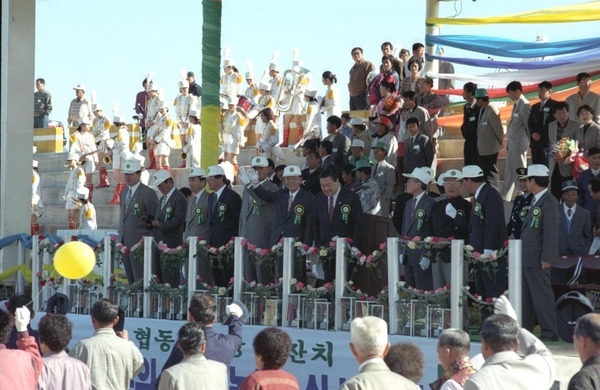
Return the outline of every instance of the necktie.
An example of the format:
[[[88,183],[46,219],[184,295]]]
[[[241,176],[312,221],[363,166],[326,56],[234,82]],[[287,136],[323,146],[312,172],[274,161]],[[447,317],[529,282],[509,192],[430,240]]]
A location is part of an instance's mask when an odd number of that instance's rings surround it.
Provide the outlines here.
[[[330,223],[332,221],[334,208],[333,197],[329,197],[329,219]]]
[[[416,209],[417,203],[417,198],[415,198],[413,199],[412,210],[414,211]]]
[[[414,137],[411,137],[409,141],[409,150],[412,150],[414,143]]]
[[[211,203],[210,208],[213,214],[216,210],[217,200],[217,196],[216,192],[211,195]]]
[[[132,197],[133,190],[130,186],[126,197],[126,208],[128,207],[131,201]]]
[[[375,168],[373,174],[374,178],[377,174],[378,166],[378,162],[375,166]]]
[[[570,207],[567,211],[567,215],[570,219],[572,215],[572,210]]]
[[[164,209],[165,206],[167,201],[167,196],[163,196],[161,199],[161,209]]]
[[[566,223],[567,233],[570,234],[570,230],[572,225],[572,219],[570,219],[572,214],[572,211],[570,207],[567,211],[568,219],[567,217]]]
[[[289,195],[288,206],[288,213],[292,205],[294,196],[291,194]]]

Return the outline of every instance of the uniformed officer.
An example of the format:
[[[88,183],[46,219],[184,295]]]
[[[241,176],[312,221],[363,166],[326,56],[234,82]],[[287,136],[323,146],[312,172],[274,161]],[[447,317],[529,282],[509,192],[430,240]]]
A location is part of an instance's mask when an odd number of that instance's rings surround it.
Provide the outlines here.
[[[531,203],[533,199],[533,195],[528,191],[526,173],[527,175],[527,168],[517,168],[516,171],[519,183],[519,187],[523,194],[516,197],[513,203],[510,219],[507,225],[507,232],[508,236],[512,235],[515,239],[519,239],[521,235],[522,224],[531,206]]]

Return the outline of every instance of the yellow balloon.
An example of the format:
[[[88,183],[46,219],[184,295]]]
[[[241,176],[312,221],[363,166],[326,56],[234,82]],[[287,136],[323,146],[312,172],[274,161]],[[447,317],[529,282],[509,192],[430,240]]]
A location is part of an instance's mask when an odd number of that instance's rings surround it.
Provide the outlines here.
[[[79,279],[85,277],[92,271],[96,263],[96,257],[92,248],[84,242],[78,241],[71,241],[59,247],[54,256],[54,266],[57,272],[62,276],[69,279]]]

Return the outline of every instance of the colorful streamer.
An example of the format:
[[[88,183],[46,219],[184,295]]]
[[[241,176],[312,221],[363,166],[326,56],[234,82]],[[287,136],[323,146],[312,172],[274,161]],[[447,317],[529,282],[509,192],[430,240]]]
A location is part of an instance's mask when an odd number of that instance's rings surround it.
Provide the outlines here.
[[[425,23],[436,25],[476,25],[499,24],[530,24],[553,23],[587,22],[600,20],[600,1],[592,1],[585,3],[561,6],[545,9],[533,11],[510,15],[491,17],[477,18],[427,18]]]

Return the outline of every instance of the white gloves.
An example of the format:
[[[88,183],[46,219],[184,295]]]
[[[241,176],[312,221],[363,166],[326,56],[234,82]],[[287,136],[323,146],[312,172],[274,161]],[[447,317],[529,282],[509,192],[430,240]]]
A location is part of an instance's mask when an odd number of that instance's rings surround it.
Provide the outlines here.
[[[238,179],[245,185],[251,182],[245,169],[240,169],[238,173]]]
[[[419,265],[422,269],[423,270],[427,270],[430,266],[431,262],[429,258],[425,257],[422,257],[420,262]]]
[[[252,169],[247,172],[247,173],[251,183],[254,186],[258,185],[259,181],[258,172],[253,169]]]
[[[28,308],[24,306],[16,309],[15,316],[15,326],[18,332],[23,332],[27,331],[27,325],[29,324],[30,320],[30,312]]]
[[[399,264],[402,265],[404,264],[404,254],[400,253],[399,256]]]
[[[500,297],[496,299],[494,306],[494,312],[497,314],[503,314],[507,315],[512,318],[516,321],[517,320],[517,316],[515,311],[511,304],[505,295],[501,295]]]
[[[457,213],[457,211],[454,206],[450,203],[447,203],[445,211],[446,215],[453,219],[456,217]]]
[[[226,306],[226,314],[229,315],[234,315],[238,317],[239,319],[243,314],[243,312],[241,308],[238,304],[234,303],[231,304]]]

